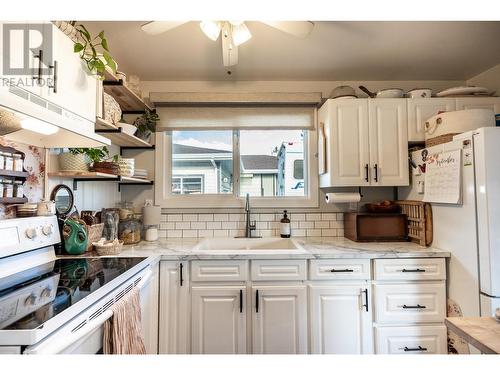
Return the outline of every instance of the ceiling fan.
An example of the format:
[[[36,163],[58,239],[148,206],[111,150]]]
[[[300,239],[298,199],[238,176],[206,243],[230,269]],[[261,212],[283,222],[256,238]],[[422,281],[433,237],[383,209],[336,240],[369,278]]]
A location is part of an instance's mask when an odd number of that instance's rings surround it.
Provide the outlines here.
[[[242,21],[200,21],[200,28],[207,37],[216,42],[221,34],[223,57],[223,63],[225,67],[230,67],[236,65],[238,61],[238,46],[249,40],[252,36],[246,24]],[[259,21],[272,27],[297,37],[304,38],[312,31],[315,23],[308,21]],[[157,35],[173,29],[187,22],[188,21],[152,21],[146,23],[141,26],[142,30],[148,34],[153,35]],[[231,74],[229,70],[227,74]]]

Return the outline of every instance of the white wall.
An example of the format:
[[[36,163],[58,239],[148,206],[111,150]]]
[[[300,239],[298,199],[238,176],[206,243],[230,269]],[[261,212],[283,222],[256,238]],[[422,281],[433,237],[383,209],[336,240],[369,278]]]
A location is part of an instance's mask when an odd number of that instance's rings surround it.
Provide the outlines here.
[[[499,64],[479,74],[478,75],[467,80],[467,85],[472,85],[484,87],[488,88],[493,91],[496,91],[496,95],[500,95],[500,64]]]

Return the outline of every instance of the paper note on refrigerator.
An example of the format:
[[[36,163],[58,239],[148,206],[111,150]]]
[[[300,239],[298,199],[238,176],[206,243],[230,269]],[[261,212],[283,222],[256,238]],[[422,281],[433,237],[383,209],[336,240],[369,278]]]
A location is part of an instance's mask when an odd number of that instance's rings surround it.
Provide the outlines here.
[[[443,152],[433,155],[429,155],[426,161],[426,169],[423,201],[428,202],[439,203],[460,204],[462,199],[461,189],[462,185],[462,178],[461,174],[462,170],[462,156],[461,149]]]

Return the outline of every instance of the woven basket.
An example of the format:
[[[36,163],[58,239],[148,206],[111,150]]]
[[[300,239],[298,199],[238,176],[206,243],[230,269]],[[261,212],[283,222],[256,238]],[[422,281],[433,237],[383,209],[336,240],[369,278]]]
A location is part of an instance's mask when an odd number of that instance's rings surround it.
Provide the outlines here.
[[[104,227],[104,223],[99,223],[101,224],[95,224],[90,226],[88,225],[86,226],[88,238],[88,244],[86,252],[87,251],[91,251],[93,247],[93,243],[99,241],[102,236],[103,231]]]
[[[88,163],[89,162],[87,156],[84,154],[78,154],[74,155],[69,152],[65,152],[67,153],[62,153],[58,155],[59,165],[59,170],[62,171],[82,172],[86,172],[89,170]]]
[[[448,133],[436,137],[427,139],[425,140],[425,144],[426,148],[445,143],[452,141],[454,136],[461,133]]]
[[[94,244],[95,249],[100,256],[113,255],[119,254],[121,251],[123,247],[123,241],[119,241],[119,242],[113,245],[105,245],[114,242],[112,241],[106,241],[104,246],[102,245]]]

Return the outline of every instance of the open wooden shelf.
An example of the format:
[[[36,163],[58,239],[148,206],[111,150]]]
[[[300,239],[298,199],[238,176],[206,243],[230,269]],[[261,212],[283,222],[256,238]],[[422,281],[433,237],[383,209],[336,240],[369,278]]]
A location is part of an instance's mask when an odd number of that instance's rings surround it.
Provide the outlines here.
[[[119,183],[119,188],[123,185],[153,185],[154,181],[147,179],[138,178],[134,177],[128,177],[98,172],[49,172],[48,177],[71,179],[73,180],[73,190],[77,190],[77,183],[84,181],[102,181],[115,182]]]
[[[29,173],[25,171],[14,171],[10,170],[0,169],[0,176],[16,177],[17,178],[24,179],[28,177]]]
[[[129,88],[125,85],[123,81],[110,71],[106,69],[103,83],[104,91],[115,99],[120,106],[124,114],[139,114],[148,110],[152,111],[154,109]]]
[[[21,198],[7,198],[1,197],[0,200],[0,204],[22,204],[28,202],[28,198],[25,197]]]
[[[100,122],[100,129],[96,128],[95,132],[100,135],[110,140],[114,144],[118,146],[129,147],[152,148],[151,144],[137,137],[123,132],[121,128],[116,127],[109,123],[107,123],[115,128],[107,127],[109,128],[104,128],[104,122]]]
[[[120,128],[110,122],[103,119],[99,117],[96,117],[95,128],[96,132],[98,130],[116,130]]]

